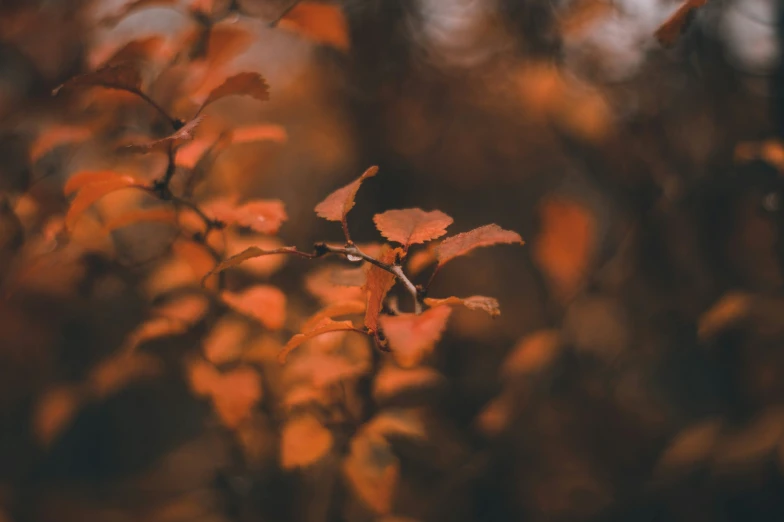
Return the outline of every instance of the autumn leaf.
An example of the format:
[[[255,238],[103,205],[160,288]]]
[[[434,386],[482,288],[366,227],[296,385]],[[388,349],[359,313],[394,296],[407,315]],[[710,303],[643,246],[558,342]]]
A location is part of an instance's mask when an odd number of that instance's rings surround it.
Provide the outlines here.
[[[235,207],[231,202],[220,200],[204,206],[204,210],[218,220],[230,225],[245,227],[264,234],[276,234],[283,222],[288,219],[283,202],[276,200],[253,200]]]
[[[454,220],[439,210],[428,212],[416,208],[400,210],[390,210],[374,216],[373,220],[381,235],[390,240],[401,244],[406,248],[412,244],[423,243],[437,238],[446,234],[446,229]]]
[[[221,298],[230,308],[242,314],[255,318],[270,330],[278,330],[284,326],[286,315],[286,295],[276,287],[268,285],[256,285],[237,293],[228,291],[222,292]]]
[[[122,214],[110,220],[104,225],[104,229],[108,232],[120,228],[141,222],[167,222],[172,223],[176,221],[176,214],[173,209],[165,208],[154,208],[150,209],[136,209],[124,214]]]
[[[99,56],[93,54],[92,63],[97,63],[101,66],[116,65],[127,63],[134,63],[149,62],[159,58],[169,57],[172,53],[171,47],[167,46],[165,39],[160,36],[150,36],[130,41],[118,49],[114,49],[113,53],[107,58]]]
[[[306,356],[298,358],[287,365],[287,378],[294,379],[309,380],[313,386],[319,389],[324,389],[339,383],[365,375],[371,370],[368,361],[353,361],[346,357],[337,354],[311,353]]]
[[[66,213],[65,224],[67,230],[72,231],[79,219],[86,210],[101,198],[110,193],[134,186],[136,182],[133,178],[124,176],[97,183],[92,183],[83,187],[77,194]]]
[[[508,354],[503,364],[501,373],[507,380],[522,375],[529,375],[546,369],[558,356],[562,347],[561,333],[557,330],[541,330],[523,337]]]
[[[713,453],[721,435],[722,423],[716,420],[705,420],[692,425],[684,429],[673,438],[668,446],[662,453],[656,466],[656,474],[665,474],[692,469],[696,466],[707,462]]]
[[[217,365],[237,360],[240,356],[242,352],[242,348],[249,333],[249,329],[246,322],[233,317],[223,316],[212,328],[203,340],[203,350],[205,358],[212,363]]]
[[[372,166],[363,173],[358,179],[339,189],[332,193],[315,207],[315,211],[318,216],[331,221],[338,221],[342,223],[345,231],[347,230],[346,216],[353,207],[355,197],[363,181],[371,177],[375,176],[378,171],[378,167]]]
[[[294,32],[318,43],[329,45],[343,51],[348,51],[350,46],[347,22],[339,6],[309,1],[299,1],[278,23],[278,27]]]
[[[205,279],[210,276],[236,266],[248,260],[263,256],[292,253],[298,252],[296,247],[285,247],[269,250],[265,250],[255,246],[251,246],[240,252],[226,259],[204,275]]]
[[[395,275],[386,270],[375,265],[370,265],[368,269],[366,282],[363,288],[366,293],[366,309],[365,313],[364,324],[369,330],[373,332],[377,331],[379,315],[383,307],[383,304],[387,294],[395,284]],[[398,251],[389,249],[381,254],[379,261],[386,264],[393,263]]]
[[[269,251],[274,251],[284,248],[282,243],[277,237],[267,236],[246,235],[230,230],[225,232],[225,255],[229,256],[233,256],[245,251],[249,248],[254,247]],[[289,256],[285,255],[266,255],[247,259],[242,263],[237,268],[257,277],[268,277],[282,268],[286,263]]]
[[[324,319],[333,319],[340,316],[361,314],[365,312],[366,304],[364,301],[354,300],[349,301],[342,301],[329,304],[324,308],[309,318],[302,327],[302,333],[307,332],[316,328],[321,324]]]
[[[179,239],[172,244],[172,252],[176,258],[185,261],[191,268],[192,273],[197,277],[202,278],[206,280],[215,266],[215,260],[204,245],[187,239]]]
[[[255,125],[250,125],[235,127],[229,131],[230,138],[232,143],[247,143],[261,141],[270,141],[281,144],[285,143],[288,139],[288,134],[285,128],[280,125],[272,124],[259,124]]]
[[[465,255],[477,248],[501,244],[524,243],[520,235],[515,232],[503,229],[495,224],[490,224],[445,239],[435,249],[439,268],[449,261],[457,257]]]
[[[127,61],[126,63],[107,65],[95,71],[76,76],[67,81],[53,90],[51,94],[56,95],[63,89],[77,87],[90,87],[97,86],[109,89],[114,89],[137,93],[140,91],[142,79],[138,69],[136,65]]]
[[[343,471],[349,483],[359,498],[377,514],[384,515],[391,512],[400,472],[400,466],[397,458],[392,451],[390,444],[383,438],[370,436],[365,433],[361,432],[350,441],[350,452],[343,464]]]
[[[429,266],[436,263],[436,257],[435,250],[438,245],[437,243],[430,243],[426,248],[415,252],[407,256],[407,273],[411,276],[416,276]]]
[[[422,416],[417,410],[410,409],[393,408],[395,409],[386,409],[377,414],[366,423],[362,428],[364,432],[371,436],[383,437],[388,439],[392,437],[401,437],[419,439],[425,439],[427,434],[425,425]]]
[[[278,357],[279,362],[285,363],[290,352],[295,349],[303,343],[317,336],[331,332],[342,331],[352,331],[356,329],[351,321],[334,321],[330,319],[324,319],[318,327],[312,329],[304,333],[297,334],[291,338],[280,353]]]
[[[91,370],[88,379],[89,390],[93,397],[100,399],[104,399],[120,390],[133,381],[143,378],[157,375],[162,371],[162,366],[159,360],[146,353],[133,351],[134,352],[120,352],[106,359]]]
[[[204,295],[198,294],[183,294],[170,299],[154,307],[152,314],[158,317],[165,317],[186,324],[193,324],[202,319],[209,309],[210,302]]]
[[[287,421],[283,427],[281,434],[281,466],[285,469],[294,469],[314,464],[326,455],[332,447],[333,441],[332,433],[327,429],[312,415],[303,415]]]
[[[89,185],[112,181],[116,181],[121,180],[129,185],[136,184],[137,180],[131,176],[125,175],[112,171],[82,171],[70,177],[64,186],[63,192],[67,197]]]
[[[726,294],[700,317],[698,323],[698,335],[700,339],[707,339],[722,331],[742,323],[750,314],[753,303],[753,297],[747,293],[735,292],[731,292]]]
[[[432,352],[435,345],[440,339],[445,329],[451,312],[451,308],[444,306],[427,309],[423,314],[403,314],[395,316],[383,315],[378,319],[383,332],[389,342],[390,348],[397,363],[404,368],[411,368],[418,365],[426,356]]]
[[[376,401],[386,401],[414,391],[429,390],[439,386],[444,380],[441,374],[431,368],[425,367],[420,367],[405,369],[390,364],[383,367],[377,374],[373,382],[373,396]]]
[[[177,148],[194,139],[194,130],[203,122],[203,117],[199,116],[186,123],[186,124],[170,135],[160,139],[145,143],[131,144],[126,146],[122,149],[132,152],[137,152],[146,153],[155,150],[167,151],[171,148]]]
[[[77,144],[86,141],[92,137],[94,129],[86,125],[48,125],[35,139],[30,146],[29,157],[31,163],[35,163],[42,157],[49,152],[60,146],[70,144]]]
[[[655,32],[655,36],[662,45],[668,47],[674,45],[682,34],[687,30],[691,23],[697,9],[705,5],[708,0],[685,0],[681,5]]]
[[[45,446],[50,445],[70,424],[85,400],[83,393],[80,389],[72,386],[61,386],[52,389],[43,394],[36,405],[33,415],[33,430],[38,440]]]
[[[494,317],[500,316],[499,302],[494,298],[482,296],[472,296],[464,298],[453,297],[444,298],[425,298],[424,303],[430,307],[434,307],[444,305],[456,305],[463,306],[471,310],[478,310],[483,311]]]
[[[267,101],[269,98],[269,87],[264,79],[259,73],[253,72],[242,72],[228,78],[220,85],[211,91],[197,112],[198,114],[208,105],[224,97],[235,95],[239,95],[250,96],[260,101]]]
[[[541,229],[533,248],[533,257],[539,267],[548,278],[560,299],[565,300],[573,296],[585,279],[597,244],[597,220],[590,210],[574,201],[564,198],[556,197],[546,199],[540,207]]]
[[[195,360],[188,365],[188,375],[191,388],[197,395],[211,398],[216,413],[224,425],[235,430],[243,421],[249,418],[253,408],[262,397],[262,391],[260,377],[256,371],[247,367],[240,367],[226,373],[221,373],[210,364],[204,361]]]
[[[120,9],[100,21],[103,24],[112,25],[116,24],[134,11],[150,7],[174,7],[178,4],[178,0],[134,0],[124,4]]]
[[[366,294],[363,288],[367,279],[367,271],[365,267],[351,268],[326,265],[310,272],[305,279],[305,287],[308,292],[325,304],[342,301],[353,300],[366,300]]]

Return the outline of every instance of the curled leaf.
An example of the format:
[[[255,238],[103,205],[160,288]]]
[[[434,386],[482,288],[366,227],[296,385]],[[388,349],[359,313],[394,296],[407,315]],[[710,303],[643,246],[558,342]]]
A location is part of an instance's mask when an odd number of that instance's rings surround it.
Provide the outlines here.
[[[339,6],[304,0],[297,3],[278,23],[279,27],[302,35],[307,38],[319,43],[329,45],[343,51],[347,51],[350,47],[348,25]]]
[[[197,114],[201,112],[206,106],[224,97],[235,95],[241,95],[250,96],[260,101],[267,101],[269,98],[269,86],[261,75],[255,72],[242,72],[228,78],[220,85],[211,91],[199,109]]]
[[[387,239],[401,244],[407,247],[412,244],[423,243],[437,238],[446,234],[446,228],[454,221],[451,217],[438,210],[429,212],[416,208],[398,210],[390,210],[374,216],[373,220],[380,233]]]
[[[484,311],[493,317],[500,316],[499,302],[494,298],[483,296],[472,296],[464,298],[451,297],[441,299],[437,298],[425,298],[424,303],[431,307],[446,305],[458,305],[463,306],[471,310],[477,310]]]
[[[340,331],[352,331],[356,329],[351,321],[334,321],[330,319],[326,319],[319,326],[304,333],[297,334],[290,339],[278,356],[278,362],[285,363],[289,353],[305,342],[317,336],[331,332]]]
[[[495,224],[490,224],[445,239],[435,249],[439,268],[456,257],[465,255],[476,248],[502,244],[524,243],[520,235],[515,232],[503,229]]]
[[[332,433],[327,429],[312,415],[303,415],[287,421],[282,430],[281,437],[281,466],[285,469],[292,469],[309,466],[324,457],[331,448],[333,443]]]
[[[451,308],[444,306],[427,309],[423,314],[403,314],[396,316],[384,315],[379,318],[379,323],[392,351],[395,360],[402,368],[411,368],[418,365],[423,359],[433,351],[435,345],[440,339],[445,329],[451,312]]]
[[[105,224],[104,228],[107,232],[137,223],[142,222],[176,222],[176,214],[173,209],[165,208],[153,208],[151,209],[137,209],[125,214],[120,215],[112,219]]]
[[[228,291],[224,291],[221,295],[222,300],[230,307],[236,311],[248,316],[255,318],[270,330],[278,330],[284,326],[286,315],[286,295],[276,287],[268,285],[257,285],[237,293]]]
[[[344,222],[348,213],[353,207],[355,197],[363,181],[371,177],[375,176],[378,171],[378,167],[372,166],[365,171],[358,179],[335,191],[326,198],[315,207],[315,211],[318,216],[331,221],[337,221]]]

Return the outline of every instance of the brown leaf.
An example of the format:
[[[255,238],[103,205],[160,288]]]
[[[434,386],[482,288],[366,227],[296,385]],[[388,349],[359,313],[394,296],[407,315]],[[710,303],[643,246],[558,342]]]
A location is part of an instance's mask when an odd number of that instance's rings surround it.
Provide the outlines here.
[[[339,6],[303,0],[292,9],[278,22],[278,26],[299,34],[318,43],[329,45],[343,51],[348,51],[350,46],[347,22]]]
[[[446,228],[453,222],[452,218],[440,211],[427,212],[417,208],[398,210],[390,210],[374,216],[373,220],[382,236],[390,240],[401,244],[407,247],[412,244],[423,243],[437,238],[446,234]]]
[[[92,369],[88,378],[89,389],[93,396],[99,399],[104,399],[122,389],[130,383],[138,379],[158,375],[162,369],[160,361],[148,354],[141,352],[121,352],[108,358]]]
[[[121,64],[114,64],[102,67],[95,71],[76,76],[68,80],[64,83],[53,90],[52,94],[56,95],[64,88],[100,86],[109,89],[113,89],[122,90],[130,92],[139,92],[141,85],[141,76],[136,65],[130,62],[126,62]]]
[[[33,417],[33,430],[37,438],[43,445],[47,446],[69,426],[84,400],[82,392],[77,388],[70,386],[62,386],[48,391],[41,397],[36,405]]]
[[[104,229],[108,232],[113,230],[141,222],[168,222],[172,223],[176,221],[176,212],[168,208],[152,208],[150,209],[137,209],[125,214],[122,214],[110,220],[104,225]]]
[[[129,185],[137,183],[137,180],[131,176],[125,175],[112,171],[82,171],[70,177],[66,183],[63,190],[65,195],[69,196],[85,187],[89,185],[112,181],[116,181],[121,180]]]
[[[597,220],[590,210],[574,201],[564,198],[556,197],[546,199],[540,209],[541,229],[533,248],[534,260],[554,287],[554,291],[561,300],[567,300],[577,292],[584,281],[593,258],[597,242]]]
[[[471,310],[478,310],[483,311],[494,317],[500,316],[499,302],[494,298],[482,296],[472,296],[465,298],[460,298],[452,296],[447,298],[425,298],[424,303],[430,307],[434,307],[442,305],[458,305],[463,306]]]
[[[686,428],[676,435],[661,455],[656,466],[658,474],[688,470],[698,465],[703,464],[710,458],[721,436],[722,426],[721,422],[714,420],[708,420],[697,423]]]
[[[86,210],[101,198],[110,193],[133,186],[136,182],[133,178],[127,177],[122,177],[102,182],[93,183],[82,188],[72,202],[66,214],[65,221],[66,228],[70,231],[72,231],[79,219]]]
[[[187,328],[187,324],[181,322],[167,317],[154,317],[142,323],[130,334],[126,340],[126,347],[131,350],[144,342],[157,338],[178,334],[185,332]]]
[[[349,301],[341,301],[330,304],[309,318],[302,327],[302,332],[307,332],[316,328],[321,324],[324,319],[333,319],[340,316],[361,314],[365,312],[366,304],[364,301],[354,300]]]
[[[188,373],[191,389],[197,395],[211,398],[217,415],[225,426],[235,430],[242,422],[250,417],[253,407],[262,397],[262,391],[260,377],[257,372],[250,368],[244,367],[237,368],[229,372],[222,374],[210,364],[204,361],[197,360],[189,363],[188,368]]]
[[[44,128],[42,132],[36,136],[30,147],[29,154],[29,158],[32,164],[36,162],[47,153],[60,146],[68,144],[77,144],[86,141],[92,137],[94,130],[92,127],[85,125],[49,125]]]
[[[294,469],[311,465],[323,458],[331,449],[333,442],[332,433],[327,429],[312,415],[303,415],[292,419],[286,422],[281,432],[281,466],[285,469]]]
[[[378,320],[387,294],[395,284],[395,276],[390,272],[375,265],[370,265],[368,269],[366,282],[364,286],[367,304],[365,313],[364,324],[370,331],[375,332],[378,328]],[[394,261],[397,254],[396,250],[389,249],[382,253],[379,259],[382,263],[390,264]]]
[[[383,315],[379,319],[380,326],[389,343],[390,348],[397,363],[404,368],[411,368],[418,365],[425,357],[433,351],[435,345],[440,339],[445,329],[451,312],[451,308],[444,306],[427,309],[423,314],[403,314],[396,316]]]
[[[255,200],[249,201],[239,206],[235,206],[229,201],[220,200],[204,206],[204,210],[215,218],[229,225],[234,225],[249,228],[254,231],[266,234],[276,234],[283,222],[288,219],[283,202],[276,200]]]
[[[201,116],[197,116],[172,134],[164,138],[145,143],[131,144],[126,146],[122,149],[132,152],[146,153],[153,150],[168,151],[170,147],[175,149],[194,139],[194,131],[199,126],[203,119]]]
[[[238,265],[245,261],[263,256],[291,253],[297,252],[296,247],[285,247],[269,250],[265,250],[255,246],[251,246],[237,254],[234,255],[226,259],[215,267],[204,276],[206,277],[219,273],[227,269]]]
[[[436,248],[436,256],[439,268],[456,257],[465,255],[476,248],[490,246],[498,244],[524,243],[520,235],[512,231],[505,230],[494,224],[490,224],[445,239]]]
[[[190,266],[194,275],[197,277],[206,279],[211,270],[215,267],[215,260],[204,245],[190,240],[183,239],[175,241],[172,245],[172,253],[179,259],[186,261]]]
[[[286,315],[286,295],[276,287],[268,285],[257,285],[246,289],[238,293],[227,291],[222,292],[221,298],[227,305],[236,311],[259,320],[264,326],[272,330],[278,330],[284,326]]]
[[[229,256],[233,256],[245,251],[254,246],[263,250],[272,251],[284,248],[282,242],[275,237],[262,237],[247,235],[242,235],[231,230],[228,230],[225,235],[226,242],[225,255]],[[289,256],[285,255],[268,255],[247,259],[237,268],[257,277],[268,277],[281,269],[287,261]]]
[[[250,96],[260,101],[267,101],[269,98],[269,86],[261,75],[255,72],[242,72],[228,78],[219,86],[213,89],[202,104],[197,113],[198,114],[208,105],[224,97],[235,95],[239,95]]]
[[[747,318],[751,312],[753,301],[753,296],[745,293],[735,292],[726,294],[715,304],[700,317],[698,323],[698,335],[700,339],[706,339],[711,337],[722,331],[737,325]]]
[[[523,337],[508,354],[503,364],[501,373],[507,380],[522,375],[527,375],[541,371],[554,361],[562,347],[560,331],[555,330],[541,330]]]
[[[204,295],[196,294],[185,294],[174,298],[156,306],[153,310],[153,314],[158,317],[164,317],[185,324],[193,324],[202,319],[209,309],[209,301]]]
[[[692,20],[696,10],[706,4],[708,0],[686,0],[681,5],[654,33],[658,41],[664,46],[668,47],[674,45],[680,37],[688,28]]]
[[[148,37],[136,39],[129,42],[114,51],[109,58],[101,60],[101,56],[97,58],[101,66],[115,65],[132,62],[142,63],[152,61],[157,57],[171,56],[171,50],[166,44],[166,40],[160,36],[148,36]]]
[[[360,186],[365,179],[375,176],[378,171],[378,167],[374,166],[366,170],[358,179],[339,189],[332,193],[315,207],[315,211],[318,216],[331,221],[335,221],[344,222],[347,215],[354,205],[354,200]]]
[[[392,451],[390,444],[384,438],[374,437],[361,433],[351,440],[349,456],[344,460],[343,471],[349,483],[359,498],[377,514],[383,515],[391,512],[400,472],[398,460]]]
[[[325,319],[318,327],[303,333],[297,334],[291,338],[280,353],[278,357],[279,362],[284,363],[287,361],[288,354],[303,343],[313,338],[326,333],[338,331],[351,331],[356,329],[351,321],[334,321],[330,319]]]

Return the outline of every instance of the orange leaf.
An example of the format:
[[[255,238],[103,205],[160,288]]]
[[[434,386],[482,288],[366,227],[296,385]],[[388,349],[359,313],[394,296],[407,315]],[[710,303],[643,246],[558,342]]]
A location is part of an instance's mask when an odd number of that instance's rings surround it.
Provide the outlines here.
[[[230,316],[225,316],[217,322],[203,340],[203,349],[205,358],[213,364],[220,364],[237,360],[241,354],[243,346],[248,335],[249,328],[246,322]]]
[[[398,364],[404,368],[410,368],[419,364],[433,349],[435,345],[440,339],[446,327],[451,311],[449,307],[441,306],[429,309],[421,314],[403,314],[396,316],[383,315],[379,319],[381,328],[388,341],[394,357]]]
[[[219,264],[205,275],[205,278],[223,271],[229,268],[236,266],[245,261],[259,257],[269,255],[292,253],[297,252],[296,247],[283,247],[271,250],[264,250],[258,247],[252,246],[239,253],[228,258]]]
[[[430,307],[434,307],[442,305],[460,305],[472,310],[479,310],[487,312],[491,316],[495,317],[500,315],[499,303],[495,298],[482,296],[473,296],[465,298],[459,298],[455,296],[441,299],[435,298],[425,298],[424,303]]]
[[[98,398],[103,399],[127,386],[131,382],[141,378],[154,376],[160,373],[162,368],[159,360],[142,352],[121,352],[108,358],[91,370],[88,380],[92,394]]]
[[[311,381],[312,385],[319,389],[324,389],[347,380],[355,379],[370,372],[370,365],[365,361],[353,361],[341,356],[329,354],[311,352],[304,357],[297,358],[287,366],[287,378],[300,379],[307,379]]]
[[[65,217],[65,222],[66,228],[71,232],[81,216],[88,208],[105,195],[134,185],[135,179],[128,177],[124,177],[108,181],[91,184],[80,190],[72,202]]]
[[[312,415],[304,415],[290,420],[284,425],[281,435],[281,466],[285,469],[292,469],[308,466],[315,463],[325,456],[332,446],[333,442],[332,433],[327,429]]]
[[[262,398],[262,391],[259,374],[251,368],[237,368],[221,376],[216,385],[212,390],[212,398],[216,413],[226,427],[237,428],[239,424],[250,416],[253,406]]]
[[[378,401],[387,400],[414,390],[429,389],[433,388],[438,385],[443,381],[443,377],[437,372],[431,368],[423,367],[408,369],[402,369],[392,365],[388,365],[380,370],[373,381],[373,396]]]
[[[365,171],[358,179],[339,189],[331,194],[315,207],[315,211],[318,216],[331,221],[338,221],[343,222],[347,215],[354,205],[354,200],[361,184],[366,179],[375,176],[378,171],[378,167],[372,166]]]
[[[327,306],[309,318],[303,325],[302,329],[303,333],[312,330],[318,327],[324,319],[333,319],[340,316],[349,315],[361,314],[365,311],[366,303],[362,301],[354,300],[350,301],[342,301],[333,303]]]
[[[370,265],[368,269],[367,278],[364,288],[367,295],[367,302],[364,321],[365,326],[371,331],[375,332],[378,328],[378,319],[386,296],[389,291],[394,286],[395,280],[394,274],[375,265]],[[397,253],[396,250],[389,249],[381,254],[379,261],[389,264],[394,261]]]
[[[171,56],[171,48],[166,45],[165,39],[160,36],[148,36],[148,37],[136,39],[129,42],[114,51],[110,57],[102,60],[101,57],[97,57],[101,66],[114,65],[130,62],[149,62],[158,57]],[[95,58],[90,62],[95,63]],[[104,57],[107,53],[103,53]]]
[[[340,331],[350,331],[356,329],[351,321],[342,321],[338,322],[330,319],[326,319],[318,327],[303,333],[297,334],[290,339],[278,356],[278,360],[282,363],[285,363],[289,353],[299,346],[303,343],[317,336],[331,332]]]
[[[660,43],[664,46],[671,46],[675,44],[680,36],[687,30],[692,20],[696,10],[706,4],[708,0],[687,0],[655,31],[655,36]]]
[[[205,211],[226,224],[249,228],[257,232],[268,234],[273,234],[277,233],[282,223],[288,219],[283,202],[276,200],[254,200],[235,207],[228,202],[221,200],[206,206]]]
[[[189,363],[187,370],[189,383],[192,390],[196,395],[200,396],[209,397],[218,386],[221,376],[214,366],[202,360],[196,360]]]
[[[152,222],[156,221],[173,222],[176,220],[176,214],[172,209],[164,208],[155,208],[151,209],[137,209],[125,214],[116,217],[107,222],[103,227],[107,232],[133,224],[140,222]]]
[[[82,394],[78,388],[62,386],[48,391],[42,396],[37,404],[33,417],[33,429],[39,441],[45,445],[49,445],[72,421],[84,399]]]
[[[422,272],[427,267],[436,262],[435,251],[437,244],[435,243],[430,243],[427,248],[416,252],[407,256],[407,273],[412,276],[414,276]]]
[[[389,444],[384,438],[367,436],[367,434],[360,434],[351,440],[349,456],[344,460],[343,470],[349,483],[362,501],[366,504],[376,513],[381,515],[390,514],[399,476],[399,463]]]
[[[49,125],[40,133],[32,143],[30,147],[29,156],[31,163],[34,163],[47,153],[52,150],[62,145],[78,143],[88,140],[93,134],[93,128],[83,125]]]
[[[136,66],[133,63],[127,62],[126,63],[109,65],[102,67],[95,71],[75,76],[53,90],[53,95],[57,95],[62,88],[99,86],[110,89],[123,90],[131,92],[138,92],[141,86],[141,76]]]
[[[439,211],[427,212],[417,208],[398,210],[390,210],[374,216],[373,220],[380,233],[387,239],[401,244],[407,247],[412,244],[423,243],[437,238],[446,234],[446,228],[454,221],[451,217]]]
[[[241,292],[237,293],[225,291],[221,294],[222,300],[230,307],[236,311],[259,320],[263,325],[272,330],[278,330],[284,326],[286,315],[286,295],[276,287],[267,285],[259,285],[248,288]]]
[[[316,42],[332,46],[343,51],[347,51],[350,45],[348,31],[348,26],[344,16],[339,6],[307,1],[301,1],[278,22],[279,27],[292,31]]]
[[[155,307],[154,312],[155,316],[159,317],[163,317],[180,322],[184,324],[193,324],[200,320],[206,314],[209,309],[209,301],[205,296],[198,294],[184,294],[169,300]]]
[[[228,78],[220,85],[211,91],[199,109],[197,114],[201,112],[207,105],[224,97],[235,95],[243,95],[250,96],[260,101],[267,101],[269,98],[269,86],[261,75],[255,72],[242,72]]]
[[[176,148],[194,139],[193,133],[203,120],[202,116],[197,116],[172,134],[164,138],[145,143],[125,145],[124,149],[133,152],[138,152],[145,153],[154,150],[167,150],[171,147]]]
[[[500,244],[524,243],[520,235],[512,231],[505,230],[494,224],[490,224],[475,229],[446,239],[436,247],[436,256],[439,268],[456,257],[464,255],[476,248],[489,246]]]
[[[367,271],[365,267],[353,268],[346,268],[326,265],[312,271],[306,276],[305,287],[309,293],[316,297],[323,303],[331,303],[341,301],[367,299],[363,287],[367,278]]]
[[[260,124],[256,125],[251,125],[233,128],[230,132],[231,143],[246,143],[260,141],[272,141],[278,143],[285,143],[288,139],[288,135],[286,129],[280,125],[270,124]]]
[[[597,224],[594,215],[585,207],[565,198],[550,198],[544,201],[540,210],[542,228],[533,249],[534,260],[552,283],[556,292],[561,299],[568,299],[576,292],[586,276],[596,245]]]
[[[523,337],[509,353],[504,361],[501,373],[505,378],[510,379],[522,375],[527,375],[541,371],[554,361],[562,347],[560,332],[556,330],[541,330]]]
[[[254,247],[269,251],[278,250],[284,248],[282,242],[273,236],[263,237],[243,235],[230,230],[225,233],[226,244],[225,255],[232,256],[245,251],[249,248]],[[259,256],[245,260],[238,268],[257,277],[268,277],[282,268],[287,261],[287,255],[269,255],[267,256]]]
[[[137,183],[133,177],[121,174],[111,171],[83,171],[71,176],[66,183],[63,190],[65,195],[69,196],[87,186],[88,185],[111,181],[122,180],[128,184]]]
[[[176,165],[184,168],[193,169],[207,152],[211,150],[215,142],[211,139],[201,138],[196,138],[178,147],[175,157]]]
[[[215,260],[204,245],[185,239],[175,241],[172,245],[172,252],[178,258],[183,260],[189,264],[195,276],[206,279],[215,265]]]

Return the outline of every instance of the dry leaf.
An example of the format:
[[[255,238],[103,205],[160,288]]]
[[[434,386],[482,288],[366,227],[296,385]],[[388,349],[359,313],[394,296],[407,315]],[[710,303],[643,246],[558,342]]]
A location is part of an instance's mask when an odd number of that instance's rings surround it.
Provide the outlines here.
[[[560,352],[562,343],[559,330],[541,330],[528,335],[522,338],[509,353],[504,361],[501,373],[507,379],[511,379],[517,376],[530,374],[544,370],[553,362]]]
[[[390,210],[374,216],[373,220],[381,235],[390,240],[401,244],[406,248],[412,244],[422,243],[436,239],[446,234],[446,228],[454,221],[451,217],[437,210],[429,212],[416,208],[398,210]]]
[[[363,288],[366,293],[366,308],[364,321],[364,325],[371,331],[375,332],[378,327],[378,320],[387,294],[395,284],[395,276],[390,272],[375,265],[370,265],[368,269],[366,282]],[[389,249],[380,256],[379,261],[388,264],[393,263],[398,251]]]
[[[286,317],[286,295],[276,287],[268,285],[256,285],[237,293],[228,291],[222,292],[221,298],[231,308],[240,313],[257,319],[266,327],[272,330],[278,330],[284,326]]]
[[[397,363],[404,368],[410,368],[416,366],[428,355],[432,352],[435,345],[440,339],[446,327],[451,308],[443,306],[429,309],[421,314],[403,314],[396,316],[383,315],[378,319],[383,332],[389,342],[390,348]]]
[[[329,45],[346,52],[350,47],[348,25],[339,6],[335,5],[320,3],[305,0],[299,2],[278,22],[278,26],[299,34],[318,43]]]
[[[53,90],[53,95],[58,94],[63,88],[99,86],[110,89],[124,90],[130,92],[139,92],[141,85],[141,76],[136,65],[130,62],[119,64],[114,64],[103,67],[95,71],[76,76],[67,81]]]
[[[261,141],[270,141],[281,144],[286,143],[288,139],[288,134],[285,128],[279,125],[271,124],[258,124],[254,125],[240,126],[229,130],[231,142],[236,144],[243,143],[247,143]]]
[[[127,337],[125,345],[130,351],[142,343],[153,339],[182,333],[186,331],[188,325],[177,320],[166,317],[154,317],[142,323]]]
[[[176,220],[176,212],[168,208],[153,208],[151,209],[137,209],[127,213],[119,215],[107,222],[104,226],[104,230],[107,232],[120,228],[141,222],[163,222],[174,223]]]
[[[215,265],[216,261],[204,245],[193,241],[183,239],[175,241],[172,245],[172,251],[175,257],[184,261],[190,266],[194,276],[198,278],[206,278]]]
[[[680,37],[688,28],[692,20],[696,10],[706,4],[708,0],[685,0],[682,4],[655,32],[655,36],[662,45],[668,47],[674,45]]]
[[[69,426],[84,400],[83,395],[79,389],[71,386],[62,386],[48,391],[38,400],[33,417],[33,429],[37,438],[43,445],[48,446]]]
[[[444,298],[425,298],[424,303],[430,307],[434,307],[444,305],[458,305],[463,306],[471,310],[477,310],[487,312],[491,317],[496,317],[500,315],[499,303],[495,298],[483,296],[472,296],[464,298],[453,297]]]
[[[439,268],[456,257],[465,255],[476,248],[489,246],[500,244],[524,243],[520,235],[512,231],[505,230],[494,224],[489,224],[445,239],[435,249]]]
[[[318,216],[331,221],[345,222],[345,218],[354,205],[354,199],[363,181],[371,177],[375,176],[378,171],[378,167],[374,166],[366,170],[358,179],[335,191],[326,198],[315,207],[315,211]]]
[[[237,95],[250,96],[260,101],[267,101],[269,98],[269,86],[261,75],[255,72],[242,72],[228,78],[220,85],[211,91],[199,109],[197,114],[201,112],[206,106],[220,99],[228,96]]]
[[[573,201],[563,198],[548,198],[542,205],[540,211],[542,228],[533,248],[533,256],[538,266],[547,276],[559,298],[566,301],[575,294],[585,279],[597,246],[597,222],[593,213],[583,206]]]
[[[135,185],[135,179],[128,177],[123,177],[88,185],[81,189],[72,202],[65,217],[65,225],[68,230],[72,231],[82,215],[87,209],[104,196],[110,193],[123,189],[131,187]]]
[[[276,234],[283,222],[288,219],[283,202],[276,200],[252,200],[237,206],[230,201],[218,200],[204,206],[204,211],[226,224],[249,228],[254,231],[266,234]]]
[[[353,438],[350,444],[350,452],[343,465],[343,471],[350,484],[359,498],[377,514],[389,514],[392,510],[392,503],[396,490],[399,477],[399,463],[387,441],[382,438],[371,437],[362,432]]]
[[[408,438],[425,439],[427,435],[426,429],[421,415],[417,411],[408,409],[386,409],[376,415],[365,424],[362,428],[364,432],[372,437],[381,437],[388,438],[392,436],[400,436]]]
[[[327,429],[312,415],[304,415],[292,419],[286,422],[281,432],[281,466],[285,469],[295,469],[301,467],[306,467],[315,463],[325,456],[331,449],[333,442],[332,433]]]
[[[330,319],[325,319],[318,327],[303,333],[298,334],[292,337],[278,356],[278,360],[282,363],[285,363],[289,353],[303,343],[313,338],[326,333],[340,331],[351,331],[356,329],[351,321],[341,321],[337,322]]]
[[[204,295],[194,294],[183,295],[167,301],[155,307],[153,310],[154,316],[163,317],[185,324],[193,324],[202,319],[209,309],[209,301]]]

